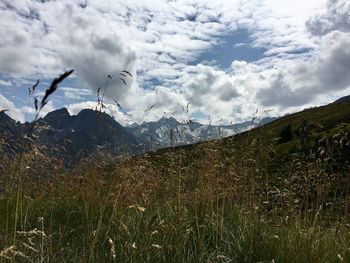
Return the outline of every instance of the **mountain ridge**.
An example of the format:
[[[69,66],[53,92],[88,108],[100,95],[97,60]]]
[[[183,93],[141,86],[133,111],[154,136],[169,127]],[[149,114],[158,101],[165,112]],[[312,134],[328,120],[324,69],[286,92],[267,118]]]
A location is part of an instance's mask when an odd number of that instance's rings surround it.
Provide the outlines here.
[[[101,149],[107,149],[112,155],[118,155],[122,153],[134,155],[151,150],[175,146],[190,144],[202,141],[221,138],[240,132],[255,125],[252,121],[231,125],[205,125],[194,121],[180,122],[173,117],[163,117],[157,121],[147,122],[140,124],[134,124],[124,127],[109,114],[89,109],[82,109],[77,115],[71,115],[66,108],[62,108],[50,112],[43,117],[34,122],[19,123],[13,120],[6,113],[2,112],[0,116],[0,129],[1,137],[10,144],[6,149],[11,148],[11,152],[19,152],[21,147],[20,144],[24,142],[19,138],[31,133],[31,129],[35,127],[32,136],[40,138],[39,143],[51,155],[62,157],[72,160],[79,156],[84,156]]]
[[[88,109],[84,109],[76,115],[70,115],[67,109],[63,108],[48,113],[44,118],[41,118],[34,122],[22,124],[14,121],[7,115],[0,115],[1,119],[7,120],[5,122],[1,121],[0,130],[1,137],[8,142],[11,138],[10,146],[12,151],[21,151],[14,145],[23,144],[22,138],[30,137],[32,141],[37,138],[39,139],[34,141],[44,150],[46,154],[57,157],[63,157],[70,161],[74,160],[78,157],[84,157],[103,148],[112,155],[133,154],[137,154],[142,152],[140,146],[141,142],[134,136],[126,131],[124,127],[107,114]],[[23,151],[26,145],[22,145]]]
[[[137,155],[152,150],[170,147],[194,144],[200,142],[227,137],[244,132],[251,129],[269,124],[270,126],[279,118],[275,117],[267,117],[262,119],[257,122],[253,120],[227,125],[206,125],[193,121],[180,122],[172,117],[167,118],[163,117],[157,121],[145,122],[124,127],[109,114],[89,109],[84,109],[75,115],[71,115],[66,108],[61,108],[48,113],[45,117],[39,119],[34,123],[26,123],[22,124],[13,120],[4,112],[0,112],[0,150],[15,153],[23,149],[23,141],[22,137],[29,134],[34,138],[39,138],[39,143],[49,154],[73,160],[77,157],[83,157],[95,152],[100,152],[102,149],[115,156],[125,154]],[[330,105],[349,102],[349,95],[325,106],[318,107],[319,110]],[[33,134],[30,134],[33,127],[35,127]],[[296,116],[304,112],[304,111],[295,114]],[[280,117],[284,119],[287,117]]]

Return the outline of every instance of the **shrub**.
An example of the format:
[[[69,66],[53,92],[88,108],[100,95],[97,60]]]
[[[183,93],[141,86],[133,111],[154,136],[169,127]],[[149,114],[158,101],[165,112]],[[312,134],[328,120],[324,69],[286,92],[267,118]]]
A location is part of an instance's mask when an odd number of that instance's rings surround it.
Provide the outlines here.
[[[284,143],[292,140],[293,138],[292,126],[291,124],[287,124],[289,125],[284,126],[281,131],[279,136],[280,140],[279,138],[279,143]]]

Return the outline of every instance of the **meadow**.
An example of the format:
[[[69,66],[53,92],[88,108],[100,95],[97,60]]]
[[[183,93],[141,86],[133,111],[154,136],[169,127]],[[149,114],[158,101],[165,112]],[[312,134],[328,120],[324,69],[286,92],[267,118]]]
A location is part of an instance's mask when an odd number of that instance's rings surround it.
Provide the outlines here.
[[[350,214],[349,125],[348,102],[309,110],[288,116],[265,126],[228,138],[179,147],[163,149],[132,157],[116,158],[106,155],[91,156],[82,160],[75,166],[66,168],[61,160],[46,156],[45,151],[32,147],[16,156],[1,155],[0,244],[0,262],[350,262]]]

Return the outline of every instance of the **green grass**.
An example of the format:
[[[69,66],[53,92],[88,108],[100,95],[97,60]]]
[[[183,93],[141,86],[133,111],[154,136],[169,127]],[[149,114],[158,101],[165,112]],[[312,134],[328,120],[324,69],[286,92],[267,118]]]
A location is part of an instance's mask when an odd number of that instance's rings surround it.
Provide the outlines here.
[[[159,151],[124,160],[98,159],[91,158],[68,170],[64,169],[57,160],[47,159],[44,155],[24,154],[14,159],[3,159],[1,167],[1,180],[5,192],[0,200],[0,262],[350,262],[350,208],[349,145],[349,121],[348,104],[342,103],[309,110],[285,117],[263,127],[226,139]],[[281,143],[276,138],[288,123],[292,126],[294,134],[291,140]],[[312,124],[305,134],[299,135],[305,120]]]
[[[47,262],[186,262],[343,262],[349,262],[350,258],[349,244],[350,240],[349,230],[341,224],[330,227],[324,226],[316,220],[309,225],[295,218],[269,219],[256,213],[239,214],[233,204],[210,205],[200,202],[179,207],[175,204],[159,202],[143,207],[121,207],[118,201],[111,198],[106,206],[105,200],[96,200],[92,202],[82,199],[66,201],[62,203],[55,200],[30,200],[23,204],[27,212],[25,224],[21,230],[28,232],[34,229],[44,230],[45,235],[41,244],[41,234],[17,234],[16,248],[31,260],[18,256],[14,258],[19,262],[40,262],[41,257]],[[13,215],[13,200],[1,200],[1,211]],[[8,218],[8,232],[13,230],[11,224],[14,218]],[[1,243],[5,247],[12,244],[10,238]],[[23,246],[31,242],[33,249]],[[43,218],[43,226],[38,218]],[[6,229],[6,225],[1,225],[2,229]]]

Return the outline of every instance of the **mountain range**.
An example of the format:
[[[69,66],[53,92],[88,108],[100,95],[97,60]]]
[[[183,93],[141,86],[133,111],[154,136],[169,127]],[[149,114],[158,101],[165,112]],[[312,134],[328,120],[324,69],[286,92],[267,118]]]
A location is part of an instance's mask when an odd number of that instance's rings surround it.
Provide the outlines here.
[[[11,154],[14,154],[23,150],[31,145],[36,145],[36,149],[40,148],[46,154],[51,156],[62,157],[71,161],[80,157],[84,157],[95,152],[107,152],[115,156],[124,155],[136,155],[151,150],[188,144],[225,137],[268,123],[277,118],[266,118],[261,120],[258,125],[254,120],[231,125],[204,125],[190,120],[184,123],[179,122],[174,118],[163,118],[154,122],[145,122],[141,124],[134,124],[124,127],[108,114],[90,109],[83,109],[78,115],[70,115],[66,107],[49,113],[43,118],[31,123],[27,122],[23,124],[12,119],[4,112],[0,112],[0,151]]]
[[[45,117],[30,123],[22,123],[14,121],[4,111],[0,111],[0,152],[12,155],[25,150],[30,147],[40,150],[49,156],[61,157],[70,162],[88,156],[93,153],[107,153],[114,156],[131,155],[137,155],[149,151],[170,147],[193,144],[198,142],[228,137],[270,123],[274,124],[276,119],[284,120],[288,117],[268,117],[258,121],[252,120],[230,125],[206,125],[193,121],[180,122],[174,118],[162,118],[157,121],[131,125],[124,127],[108,114],[90,109],[84,109],[76,115],[70,115],[66,107],[49,113]],[[328,105],[342,105],[350,101],[350,96],[345,96]]]
[[[138,138],[152,149],[156,149],[182,145],[196,143],[196,142],[222,138],[230,136],[253,128],[257,126],[266,124],[278,118],[267,117],[259,121],[252,120],[230,125],[206,125],[190,120],[183,122],[178,122],[174,117],[166,118],[163,117],[159,120],[154,122],[145,122],[141,124],[135,124],[125,127],[126,130]]]

